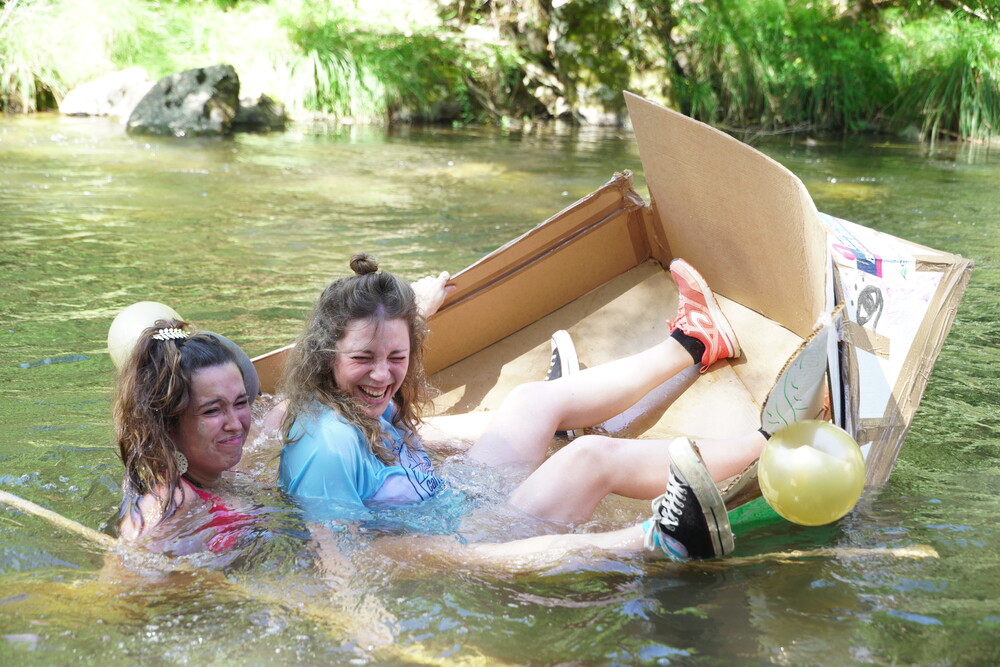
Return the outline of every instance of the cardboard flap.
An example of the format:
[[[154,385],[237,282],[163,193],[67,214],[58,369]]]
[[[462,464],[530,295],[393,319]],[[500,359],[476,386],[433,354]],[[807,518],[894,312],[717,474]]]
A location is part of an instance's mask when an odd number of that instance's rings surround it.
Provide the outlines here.
[[[761,424],[764,429],[773,434],[785,426],[802,420],[826,418],[826,405],[829,398],[827,375],[832,350],[836,350],[836,340],[841,326],[842,308],[838,308],[812,335],[787,362],[768,395],[761,412]]]
[[[693,263],[717,292],[772,319],[802,337],[808,337],[825,307],[826,261],[826,232],[813,202],[801,181],[779,163],[720,131],[630,93],[625,94],[651,197],[672,254]]]

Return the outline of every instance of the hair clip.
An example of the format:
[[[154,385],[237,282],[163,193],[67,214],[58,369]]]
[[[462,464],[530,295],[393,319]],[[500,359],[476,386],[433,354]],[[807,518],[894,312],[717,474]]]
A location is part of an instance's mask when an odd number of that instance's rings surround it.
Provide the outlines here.
[[[179,328],[162,328],[152,335],[152,339],[164,341],[175,339],[184,339],[188,338],[190,334]]]

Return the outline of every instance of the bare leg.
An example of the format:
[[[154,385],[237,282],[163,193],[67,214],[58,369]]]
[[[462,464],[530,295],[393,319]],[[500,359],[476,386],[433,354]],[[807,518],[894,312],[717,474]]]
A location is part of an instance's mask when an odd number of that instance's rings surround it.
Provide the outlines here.
[[[576,533],[556,535],[544,535],[503,543],[478,543],[469,545],[465,548],[471,553],[495,559],[523,558],[532,556],[556,559],[566,554],[588,548],[594,548],[611,551],[628,552],[643,552],[643,534],[640,524],[614,531],[598,533]]]
[[[439,451],[467,451],[487,429],[492,416],[489,412],[478,411],[460,414],[448,415],[436,415],[425,418],[419,429],[419,434],[422,442],[428,450]]]
[[[552,521],[572,523],[589,519],[602,499],[610,493],[638,499],[652,499],[663,493],[668,479],[670,462],[667,452],[667,440],[634,440],[588,435],[575,440],[542,463],[512,494],[510,503],[528,514]],[[739,437],[720,440],[703,440],[696,443],[709,473],[716,483],[739,473],[759,456],[766,441],[759,432],[755,431]]]
[[[469,451],[471,457],[488,464],[525,463],[535,466],[542,461],[556,430],[582,428],[602,422],[620,413],[637,402],[650,391],[692,364],[691,355],[672,337],[638,354],[594,367],[548,382],[533,382],[518,386],[510,393],[496,412],[486,430]]]
[[[504,543],[480,543],[461,545],[449,538],[414,536],[380,538],[372,542],[372,548],[382,555],[391,558],[401,566],[435,571],[458,568],[474,568],[477,573],[492,571],[504,573],[519,572],[535,572],[549,568],[562,566],[575,559],[582,559],[581,564],[592,560],[594,551],[640,554],[644,552],[644,537],[641,525],[633,525],[623,529],[601,533],[580,533],[537,536]]]

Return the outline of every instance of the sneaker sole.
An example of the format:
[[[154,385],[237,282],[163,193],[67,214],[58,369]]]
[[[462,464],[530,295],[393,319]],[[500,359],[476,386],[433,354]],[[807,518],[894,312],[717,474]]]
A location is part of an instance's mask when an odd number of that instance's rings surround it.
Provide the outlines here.
[[[740,356],[742,352],[737,338],[728,320],[722,310],[712,291],[699,273],[694,270],[685,260],[675,261],[671,264],[671,269],[682,276],[686,282],[695,284],[705,300],[711,316],[716,325],[717,330],[725,341],[732,354],[728,358],[735,358]]]
[[[566,376],[579,371],[579,363],[574,344],[568,332],[564,330],[559,330],[552,334],[551,341],[556,345],[555,349],[559,350],[560,368],[560,377]]]
[[[579,362],[573,341],[568,332],[564,330],[558,330],[551,335],[551,341],[554,346],[553,353],[558,349],[559,355],[559,377],[565,377],[580,370]],[[568,431],[558,430],[555,435],[571,440],[584,434],[583,430],[572,430]],[[546,380],[555,379],[547,377]]]
[[[668,454],[672,463],[683,476],[684,480],[696,494],[709,530],[712,544],[718,558],[734,551],[735,543],[724,502],[718,488],[709,474],[693,443],[687,437],[680,437],[668,444]]]

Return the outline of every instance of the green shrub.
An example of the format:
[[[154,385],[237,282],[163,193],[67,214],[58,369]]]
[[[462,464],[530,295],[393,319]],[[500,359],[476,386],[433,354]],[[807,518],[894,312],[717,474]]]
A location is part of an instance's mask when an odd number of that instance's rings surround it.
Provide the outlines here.
[[[232,64],[240,75],[243,92],[252,95],[267,93],[282,101],[292,113],[316,111],[370,121],[384,119],[390,111],[402,107],[425,114],[437,103],[448,101],[459,105],[467,119],[483,119],[483,107],[490,104],[498,114],[509,110],[501,101],[512,94],[520,73],[517,55],[502,45],[474,43],[444,29],[372,26],[359,19],[352,3],[329,0],[275,0],[271,2],[175,2],[156,5],[138,0],[35,0],[2,6],[0,29],[0,108],[30,111],[37,107],[36,98],[46,92],[58,99],[75,86],[105,73],[133,65],[142,66],[155,78],[185,69],[219,63]]]
[[[597,104],[612,112],[624,109],[622,90],[628,90],[656,98],[669,98],[672,81],[669,75],[669,39],[656,6],[660,0],[576,0],[561,6],[553,15],[554,31],[558,36],[554,44],[554,62],[566,98],[572,106]]]
[[[341,0],[21,0],[0,2],[0,109],[29,111],[55,102],[73,87],[102,74],[137,64],[157,78],[183,69],[225,62],[236,67],[245,95],[270,94],[294,115],[312,111],[373,122],[401,113],[409,117],[432,117],[444,106],[465,121],[503,120],[542,112],[529,86],[540,86],[566,98],[572,108],[622,111],[622,89],[636,91],[714,125],[767,130],[788,128],[853,131],[886,122],[896,128],[915,123],[926,137],[994,138],[1000,119],[1000,36],[994,6],[985,0],[971,0],[953,15],[942,11],[939,0],[888,0],[857,19],[839,14],[842,4],[827,0],[805,3],[792,0],[576,0],[540,11],[540,0],[508,0],[482,4],[436,0],[444,18],[435,15],[432,3]]]

